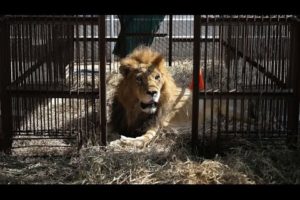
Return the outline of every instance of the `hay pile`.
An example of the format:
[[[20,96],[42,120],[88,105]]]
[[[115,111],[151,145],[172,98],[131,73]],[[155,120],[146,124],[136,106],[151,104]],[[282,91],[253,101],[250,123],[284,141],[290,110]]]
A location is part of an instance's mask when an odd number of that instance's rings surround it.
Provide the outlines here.
[[[300,183],[300,162],[299,160],[300,152],[289,149],[284,146],[277,147],[273,145],[259,144],[240,139],[223,145],[224,148],[220,154],[216,153],[212,158],[206,158],[201,155],[195,155],[191,154],[189,129],[185,129],[180,130],[168,129],[163,130],[161,134],[148,148],[141,150],[128,147],[113,146],[111,145],[105,148],[97,147],[89,147],[82,149],[79,156],[76,160],[78,167],[78,183],[83,184],[291,184]]]
[[[105,148],[97,147],[89,147],[81,150],[80,155],[77,161],[79,165],[79,178],[83,181],[80,183],[95,184],[93,183],[102,184],[225,184],[254,184],[255,182],[242,173],[232,169],[225,163],[218,159],[218,156],[212,159],[204,159],[206,158],[191,155],[190,150],[190,146],[189,129],[178,130],[170,129],[165,129],[157,139],[147,148],[140,150],[128,146],[124,147],[111,145]]]
[[[240,140],[233,144],[226,144],[227,148],[222,150],[221,154],[216,154],[210,158],[206,158],[201,155],[191,155],[189,128],[182,128],[180,129],[164,129],[152,144],[147,148],[140,150],[128,147],[123,147],[110,145],[106,147],[92,146],[87,147],[80,150],[79,155],[74,152],[68,155],[58,156],[31,156],[21,155],[11,156],[0,154],[0,184],[300,184],[300,151],[291,150],[283,146],[279,148],[273,145],[262,145]]]

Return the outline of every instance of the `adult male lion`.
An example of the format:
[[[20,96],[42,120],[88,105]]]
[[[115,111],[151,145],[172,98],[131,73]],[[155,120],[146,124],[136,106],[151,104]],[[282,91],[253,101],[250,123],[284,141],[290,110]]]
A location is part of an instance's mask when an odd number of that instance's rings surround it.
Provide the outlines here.
[[[155,136],[161,127],[169,125],[172,121],[174,124],[185,123],[191,119],[188,111],[191,107],[191,101],[187,101],[191,96],[188,89],[182,89],[177,87],[171,75],[166,68],[163,56],[147,47],[139,47],[126,57],[121,60],[120,72],[123,76],[118,85],[116,91],[113,101],[111,119],[112,129],[123,135],[120,141],[124,144],[130,144],[140,147],[147,145]],[[182,111],[179,116],[175,116],[179,110]]]

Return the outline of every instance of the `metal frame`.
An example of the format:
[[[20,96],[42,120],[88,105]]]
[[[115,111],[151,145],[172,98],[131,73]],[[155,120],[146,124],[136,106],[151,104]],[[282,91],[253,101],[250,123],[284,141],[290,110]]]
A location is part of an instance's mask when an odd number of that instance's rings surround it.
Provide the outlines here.
[[[246,112],[244,108],[245,101],[258,101],[265,111],[275,108],[274,113],[268,114],[280,118],[281,112],[288,114],[282,121],[287,121],[287,130],[268,129],[265,123],[258,132],[266,136],[271,133],[282,135],[287,135],[288,141],[295,142],[298,134],[299,116],[300,83],[298,78],[299,74],[299,57],[296,53],[300,51],[299,32],[299,20],[292,16],[288,16],[284,18],[265,16],[258,17],[246,16],[194,16],[194,30],[193,37],[186,38],[174,37],[173,26],[174,15],[169,15],[168,33],[159,33],[151,34],[159,39],[168,36],[168,63],[170,67],[174,58],[173,44],[185,42],[193,44],[193,78],[196,87],[198,85],[198,73],[203,61],[205,77],[208,77],[208,60],[209,56],[213,59],[218,56],[221,61],[226,61],[224,70],[214,62],[212,70],[220,70],[220,77],[227,76],[226,89],[206,88],[204,92],[198,92],[198,87],[193,88],[192,149],[195,153],[199,148],[199,141],[204,147],[205,137],[212,137],[212,128],[217,125],[217,140],[223,136],[235,136],[239,133],[257,137],[251,126],[257,127],[258,119],[244,129],[241,124],[239,130],[237,120],[233,121],[233,130],[228,127],[229,104],[233,104],[235,116],[237,111],[237,102],[241,101],[242,113]],[[97,127],[100,128],[100,135],[91,137],[99,137],[100,145],[106,145],[107,132],[106,85],[107,43],[115,42],[118,38],[106,36],[105,16],[86,16],[82,17],[62,16],[8,16],[0,18],[0,38],[1,44],[0,53],[1,113],[2,130],[0,130],[0,149],[9,152],[12,146],[13,127],[18,126],[26,120],[34,120],[23,116],[31,111],[34,104],[56,104],[56,100],[52,103],[48,98],[61,98],[63,102],[70,102],[61,108],[64,110],[76,103],[78,112],[83,104],[87,118],[88,101],[92,101],[92,121],[95,121],[96,99],[100,102],[99,124],[92,128],[92,135],[97,134]],[[225,129],[221,129],[221,117],[217,116],[217,123],[201,124],[202,129],[210,128],[210,133],[205,131],[199,132],[198,122],[199,98],[204,100],[204,109],[209,102],[218,101],[219,109],[226,105],[226,117]],[[244,87],[240,90],[229,90],[229,76],[236,80],[238,60],[243,60],[242,70],[248,70],[264,78],[256,80],[255,90],[248,82],[252,83],[252,77],[242,77]],[[91,60],[92,82],[91,88],[71,88],[71,84],[61,86],[61,82],[77,83],[82,77],[87,84],[88,63],[86,59],[87,51],[87,42],[91,43]],[[258,52],[253,47],[259,43],[260,36],[264,46],[275,46],[274,55],[269,49],[262,59],[257,56]],[[291,28],[289,37],[291,46],[290,52],[284,52],[282,45],[285,41],[280,32],[287,31]],[[62,131],[56,128],[47,131],[54,137],[65,138],[60,132],[72,133],[65,125]],[[278,59],[284,66],[291,66],[286,78],[283,67],[273,61],[269,64],[261,61]],[[79,119],[76,126],[81,141],[83,136],[80,129],[84,122],[88,127],[87,121]],[[98,26],[98,37],[94,36],[96,29],[92,28],[92,36],[86,36],[87,26]],[[96,60],[99,61],[99,85],[97,89],[95,80],[96,68]],[[42,119],[48,121],[40,124],[42,130],[33,130],[39,135],[49,124],[49,119]],[[38,105],[38,110],[43,114],[47,115],[50,111]],[[213,37],[208,37],[208,26],[213,26]],[[41,48],[42,52],[30,46],[30,42]],[[20,115],[17,119],[13,119],[13,109]],[[80,62],[84,63],[84,73],[80,74],[81,67]],[[36,85],[31,81],[35,78],[42,82]],[[68,116],[64,116],[54,121],[65,121]],[[95,52],[93,46],[98,44],[99,51]],[[262,122],[267,121],[267,116],[261,116]],[[290,60],[286,63],[284,56],[289,56]],[[25,126],[20,132],[29,132]],[[208,43],[212,44],[213,50],[208,49]],[[271,29],[277,34],[271,37]],[[69,70],[74,70],[78,73],[73,77],[73,71]],[[39,113],[33,113],[33,117],[37,117]],[[24,35],[32,36],[25,40]],[[60,78],[69,75],[68,79]],[[202,112],[204,119],[207,113]],[[17,38],[15,42],[11,42],[13,38]],[[7,49],[17,49],[8,52]],[[67,52],[61,52],[68,48]],[[210,113],[213,114],[213,106]],[[75,118],[70,114],[69,118]],[[31,25],[34,20],[35,25]],[[83,33],[83,37],[78,36]],[[208,51],[212,52],[208,56]]]

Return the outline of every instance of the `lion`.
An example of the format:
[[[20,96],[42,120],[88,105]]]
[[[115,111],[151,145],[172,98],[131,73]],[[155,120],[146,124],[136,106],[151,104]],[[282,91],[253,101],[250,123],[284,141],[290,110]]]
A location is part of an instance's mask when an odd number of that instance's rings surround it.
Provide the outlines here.
[[[115,94],[113,98],[111,121],[112,130],[122,134],[121,142],[127,144],[132,144],[138,147],[145,147],[156,136],[160,128],[169,125],[173,122],[177,125],[191,120],[191,116],[188,108],[191,108],[191,101],[187,101],[191,97],[189,90],[177,87],[173,78],[167,69],[165,64],[165,60],[161,54],[148,47],[143,46],[136,48],[131,54],[120,60],[120,71],[122,78],[117,86]],[[180,111],[186,115],[177,116],[177,123],[175,114]]]
[[[112,131],[121,134],[121,139],[117,140],[122,144],[135,146],[139,148],[147,146],[157,134],[162,127],[170,126],[174,127],[191,126],[192,116],[192,93],[190,87],[182,88],[177,86],[166,66],[164,57],[160,53],[153,50],[149,47],[142,46],[137,48],[130,54],[121,60],[119,70],[122,76],[116,87],[116,91],[113,98],[111,118],[111,127]],[[204,118],[203,113],[206,112],[205,120],[210,120],[213,112],[215,117],[220,114],[226,116],[226,105],[226,101],[212,100],[214,101],[207,100],[204,108],[203,100],[199,100],[199,119],[198,123],[202,123]],[[233,108],[229,107],[229,117],[233,118]]]

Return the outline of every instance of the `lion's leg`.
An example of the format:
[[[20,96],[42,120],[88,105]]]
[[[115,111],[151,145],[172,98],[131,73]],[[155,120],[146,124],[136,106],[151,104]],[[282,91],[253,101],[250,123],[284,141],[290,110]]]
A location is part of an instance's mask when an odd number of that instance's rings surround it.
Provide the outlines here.
[[[142,148],[148,145],[154,138],[157,134],[159,129],[158,127],[153,127],[146,131],[147,132],[143,135],[135,138],[125,137],[127,136],[121,136],[120,143],[121,141],[121,145],[125,145],[134,146],[138,148]]]

